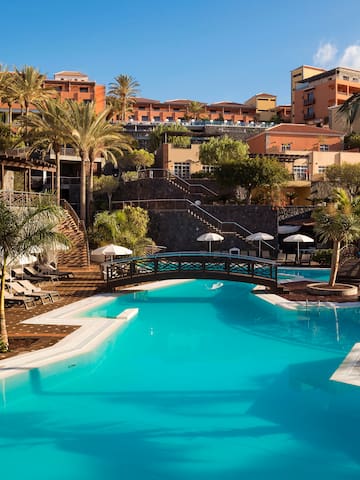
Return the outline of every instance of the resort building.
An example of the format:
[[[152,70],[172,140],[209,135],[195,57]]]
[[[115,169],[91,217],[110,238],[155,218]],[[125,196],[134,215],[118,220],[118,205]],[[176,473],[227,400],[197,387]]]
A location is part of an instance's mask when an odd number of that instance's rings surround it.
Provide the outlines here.
[[[104,110],[106,105],[105,100],[106,94],[104,85],[99,85],[94,81],[90,81],[87,75],[80,72],[64,71],[53,74],[55,79],[46,79],[44,83],[44,88],[54,89],[61,100],[70,99],[79,102],[94,102],[96,110],[98,113]],[[4,103],[0,103],[0,114],[6,123],[8,120],[9,105]],[[17,103],[12,104],[13,119],[14,119],[21,114],[21,106]]]
[[[194,115],[190,111],[189,106],[192,101],[187,99],[178,99],[161,102],[158,100],[137,97],[134,104],[131,112],[129,112],[127,120],[130,122],[147,122],[158,123],[186,121],[201,119],[205,119],[211,122],[219,121],[233,123],[247,123],[256,121],[256,107],[234,102],[218,102],[210,104],[203,104],[203,111],[198,114],[196,119],[194,119]],[[119,121],[119,118],[114,119]]]
[[[260,122],[271,122],[276,115],[276,104],[277,96],[265,93],[260,93],[253,96],[245,102],[245,104],[255,108],[256,120]]]
[[[343,150],[343,133],[325,128],[320,128],[312,125],[294,124],[280,124],[266,129],[247,140],[251,153],[258,154],[267,154],[288,153],[292,151],[320,151],[324,152],[333,151],[339,151]]]
[[[321,68],[314,67],[305,65],[303,65],[291,71],[291,123],[297,123],[295,120],[296,109],[297,105],[295,103],[295,92],[297,88],[298,83],[308,78],[323,72],[325,72],[325,70]]]
[[[329,108],[340,105],[346,101],[351,95],[360,92],[360,71],[347,68],[337,67],[327,71],[321,71],[314,75],[297,81],[294,88],[292,86],[292,123],[309,123],[321,126],[329,123]]]

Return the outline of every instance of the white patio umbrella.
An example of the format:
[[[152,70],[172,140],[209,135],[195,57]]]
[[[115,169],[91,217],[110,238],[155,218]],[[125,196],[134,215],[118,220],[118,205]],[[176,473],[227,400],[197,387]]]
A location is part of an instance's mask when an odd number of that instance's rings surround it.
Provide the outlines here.
[[[209,242],[209,252],[211,252],[211,246],[212,242],[217,241],[223,241],[224,239],[224,237],[223,237],[219,234],[211,232],[209,232],[199,236],[197,239],[197,241],[205,241]]]
[[[261,257],[261,242],[264,241],[268,240],[272,240],[275,238],[270,234],[262,232],[257,232],[252,234],[251,234],[246,237],[246,240],[253,241],[257,241],[259,242],[258,247],[259,257]]]
[[[284,240],[283,241],[287,243],[297,243],[297,259],[299,262],[300,254],[300,246],[299,248],[300,243],[313,243],[314,239],[305,235],[301,234],[294,234],[284,238]]]
[[[121,256],[130,255],[133,253],[132,250],[122,246],[111,244],[104,246],[96,249],[91,252],[91,256],[103,256],[104,258],[108,257],[112,260],[114,256]]]

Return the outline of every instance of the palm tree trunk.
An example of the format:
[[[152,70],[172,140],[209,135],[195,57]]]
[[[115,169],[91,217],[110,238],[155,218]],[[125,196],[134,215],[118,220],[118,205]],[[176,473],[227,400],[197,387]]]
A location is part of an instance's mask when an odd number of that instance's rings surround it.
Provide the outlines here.
[[[8,351],[9,346],[7,330],[5,314],[5,284],[6,262],[6,256],[4,255],[2,268],[1,269],[1,276],[0,283],[1,281],[0,296],[0,351],[4,352]]]
[[[12,124],[12,120],[13,122],[12,117],[13,117],[12,104],[8,104],[8,123],[11,128]]]
[[[329,286],[333,287],[335,284],[339,267],[340,259],[340,241],[334,241],[331,262],[331,271],[330,275]]]
[[[80,219],[86,222],[86,188],[87,178],[88,162],[88,158],[87,154],[83,153],[80,154],[81,158],[81,165],[80,188]]]
[[[87,199],[87,216],[88,222],[90,221],[92,214],[93,197],[94,179],[94,162],[90,157],[89,172],[88,184]]]
[[[60,151],[56,149],[55,153],[56,161],[56,201],[58,206],[60,206],[61,194],[61,166]]]

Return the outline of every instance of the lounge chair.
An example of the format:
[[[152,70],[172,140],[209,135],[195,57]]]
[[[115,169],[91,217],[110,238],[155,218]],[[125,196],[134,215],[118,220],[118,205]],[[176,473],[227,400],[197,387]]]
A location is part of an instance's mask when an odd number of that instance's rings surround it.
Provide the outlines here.
[[[43,277],[30,275],[28,274],[21,268],[15,267],[17,268],[12,268],[11,271],[14,276],[14,277],[16,280],[21,279],[27,279],[33,281],[43,281],[44,279]]]
[[[17,282],[12,282],[9,286],[14,293],[15,291],[15,296],[17,295],[21,295],[27,297],[31,297],[35,300],[40,300],[44,305],[48,303],[53,302],[51,295],[49,293],[41,292],[33,292],[25,288]]]
[[[50,295],[53,302],[57,301],[55,300],[60,300],[60,296],[59,292],[55,291],[52,291],[44,290],[39,287],[34,285],[28,280],[19,280],[17,283],[19,284],[28,291],[30,292]]]
[[[283,252],[279,252],[277,256],[277,262],[280,263],[285,263],[286,261],[286,254]]]
[[[42,274],[35,269],[34,267],[30,266],[24,266],[24,271],[29,275],[31,275],[36,278],[40,278],[43,280],[58,280],[58,275]]]
[[[288,253],[286,256],[286,258],[285,263],[288,264],[292,264],[292,265],[296,264],[297,256],[295,253]]]
[[[10,306],[15,304],[20,305],[24,305],[25,308],[28,309],[35,306],[36,304],[35,299],[31,297],[18,295],[15,295],[5,290],[4,294],[5,306]]]
[[[37,265],[37,268],[41,275],[55,275],[59,278],[61,279],[66,278],[74,278],[74,276],[73,272],[67,271],[60,271],[52,265],[50,264],[44,264],[40,265]]]
[[[300,263],[304,265],[306,265],[304,264],[310,265],[311,259],[311,254],[309,253],[303,253],[301,256],[301,258]]]

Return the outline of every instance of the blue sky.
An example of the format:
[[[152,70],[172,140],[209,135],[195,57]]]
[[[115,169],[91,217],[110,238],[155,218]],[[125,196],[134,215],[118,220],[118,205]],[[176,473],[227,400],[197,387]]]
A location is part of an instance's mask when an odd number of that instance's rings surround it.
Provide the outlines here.
[[[127,74],[136,78],[141,87],[141,96],[161,100],[187,98],[205,102],[227,100],[243,102],[256,93],[264,92],[278,95],[278,104],[290,102],[290,70],[304,64],[328,68],[344,66],[360,69],[360,0],[303,0],[299,1],[283,0],[179,0],[175,3],[168,0],[109,0],[105,2],[79,0],[51,2],[43,0],[9,0],[1,5],[1,18],[0,62],[9,66],[34,65],[51,78],[55,72],[63,70],[80,70],[97,82],[108,85],[117,74]]]

